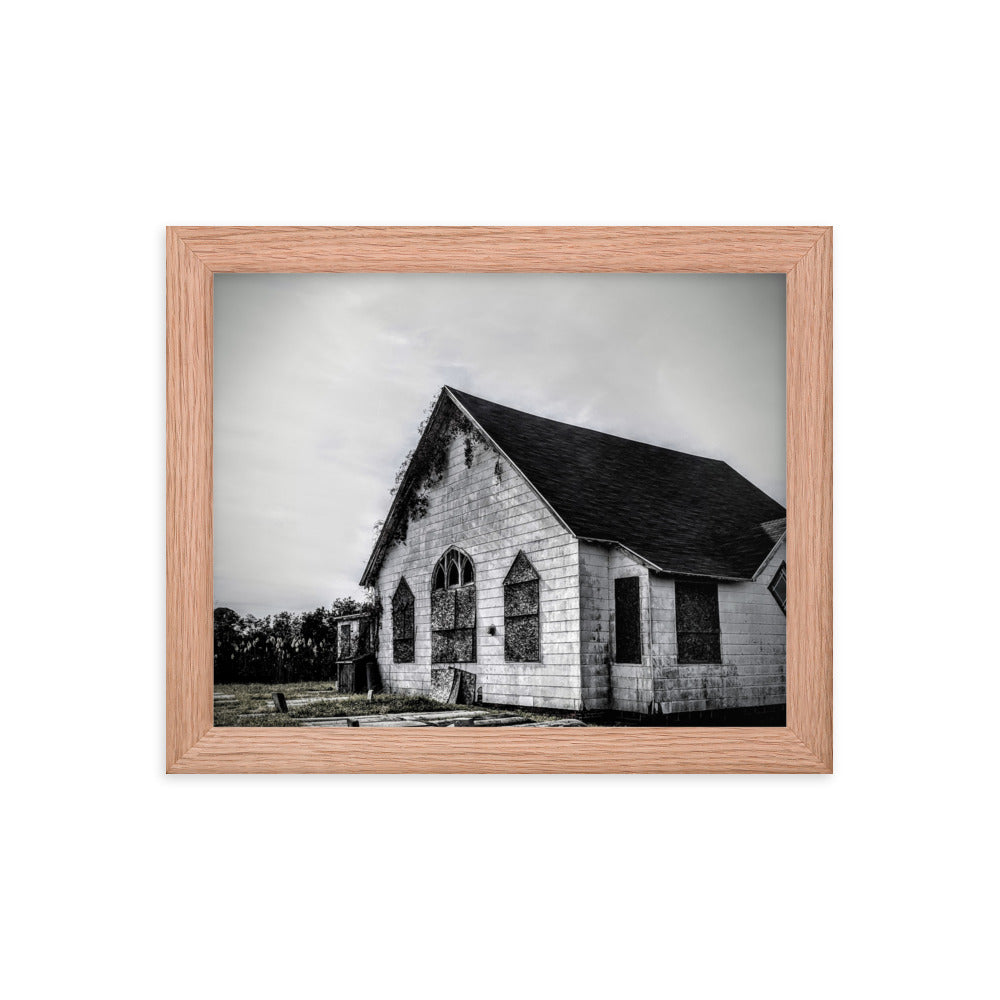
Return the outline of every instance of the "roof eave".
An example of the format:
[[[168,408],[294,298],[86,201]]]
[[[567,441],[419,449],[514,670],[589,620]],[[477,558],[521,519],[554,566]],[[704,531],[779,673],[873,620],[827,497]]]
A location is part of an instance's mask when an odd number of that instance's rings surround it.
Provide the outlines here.
[[[785,543],[787,534],[787,527],[781,534],[766,556],[762,561],[751,578],[753,581],[757,581],[772,558],[781,546]]]
[[[645,566],[648,570],[662,576],[694,578],[727,582],[748,582],[751,577],[720,574],[712,574],[665,568],[658,565],[622,543],[614,540],[582,536],[578,536],[579,541],[584,541],[589,543],[616,547],[630,555]]]
[[[529,486],[564,529],[576,538],[576,534],[541,491],[534,485],[521,469],[499,445],[448,386],[444,385],[423,433],[414,449],[413,456],[394,496],[393,500],[360,581],[361,587],[370,587],[374,585],[377,575],[377,568],[381,563],[388,547],[387,536],[399,512],[399,506],[409,483],[414,462],[423,442],[434,426],[442,401],[446,398],[451,401],[497,453]]]
[[[602,545],[618,547],[644,565],[650,570],[661,573],[666,572],[657,565],[617,540],[597,538],[586,536],[577,536],[579,541]]]
[[[381,563],[389,546],[388,536],[400,512],[400,506],[412,479],[414,463],[424,441],[435,426],[436,420],[447,389],[442,389],[437,399],[423,431],[413,451],[405,472],[396,490],[393,499],[360,580],[360,586],[368,588],[375,584],[377,576],[377,568]]]
[[[540,490],[511,458],[448,386],[444,386],[437,400],[395,495],[360,581],[363,587],[372,587],[377,579],[377,571],[389,546],[387,537],[396,520],[403,497],[412,478],[413,465],[425,440],[434,428],[443,399],[449,399],[498,454],[524,481],[538,497],[563,529],[580,541],[618,547],[644,565],[651,571],[666,576],[696,578],[729,582],[745,582],[756,580],[775,552],[784,541],[787,532],[783,532],[756,571],[751,576],[711,574],[677,570],[657,564],[618,541],[578,535]]]

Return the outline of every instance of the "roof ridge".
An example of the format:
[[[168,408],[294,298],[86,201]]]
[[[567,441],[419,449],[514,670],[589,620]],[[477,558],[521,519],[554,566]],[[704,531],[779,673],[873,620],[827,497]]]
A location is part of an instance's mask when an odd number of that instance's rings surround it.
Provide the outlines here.
[[[651,443],[596,429],[544,416],[512,407],[445,385],[443,388],[459,397],[494,406],[512,413],[577,431],[582,431],[614,441],[621,441],[636,445],[704,461],[728,465],[724,460]]]

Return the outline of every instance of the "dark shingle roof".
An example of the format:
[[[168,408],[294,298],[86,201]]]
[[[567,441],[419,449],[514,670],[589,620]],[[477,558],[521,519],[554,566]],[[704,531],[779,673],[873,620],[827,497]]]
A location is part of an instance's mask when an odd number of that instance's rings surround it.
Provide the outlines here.
[[[773,547],[783,527],[773,523],[785,517],[785,509],[723,462],[641,443],[525,413],[449,388],[450,392],[578,536],[620,543],[666,573],[749,579]]]

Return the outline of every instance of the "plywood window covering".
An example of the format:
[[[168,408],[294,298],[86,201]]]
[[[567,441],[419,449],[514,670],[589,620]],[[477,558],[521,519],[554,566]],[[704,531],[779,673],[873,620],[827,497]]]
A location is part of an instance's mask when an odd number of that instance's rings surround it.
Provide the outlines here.
[[[400,580],[392,599],[393,663],[414,663],[414,603],[414,596],[404,576]]]
[[[523,551],[519,551],[504,581],[504,649],[506,662],[540,662],[539,615],[539,576]]]
[[[718,595],[718,585],[713,582],[676,580],[675,585],[676,607],[676,631],[679,663],[721,663],[720,633]]]
[[[476,662],[476,601],[475,568],[470,558],[459,550],[452,548],[447,551],[438,562],[432,575],[431,614],[431,650],[433,663],[455,663]]]
[[[769,585],[769,589],[772,595],[784,614],[787,614],[786,609],[786,595],[787,579],[786,564],[783,562]]]
[[[617,663],[641,664],[640,597],[640,584],[639,577],[632,577],[615,579],[615,659]]]

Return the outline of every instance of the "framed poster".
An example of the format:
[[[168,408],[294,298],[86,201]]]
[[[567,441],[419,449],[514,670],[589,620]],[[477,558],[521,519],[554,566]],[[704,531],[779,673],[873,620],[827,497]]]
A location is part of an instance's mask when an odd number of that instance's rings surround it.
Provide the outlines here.
[[[828,228],[168,228],[167,232],[167,772],[830,772],[832,768],[832,231]],[[378,522],[367,540],[365,514],[374,511]]]

